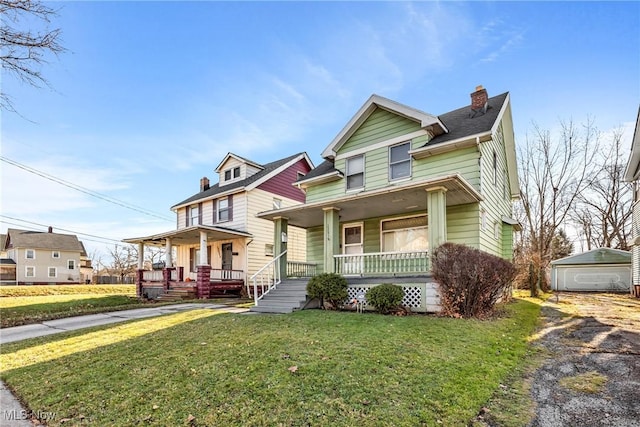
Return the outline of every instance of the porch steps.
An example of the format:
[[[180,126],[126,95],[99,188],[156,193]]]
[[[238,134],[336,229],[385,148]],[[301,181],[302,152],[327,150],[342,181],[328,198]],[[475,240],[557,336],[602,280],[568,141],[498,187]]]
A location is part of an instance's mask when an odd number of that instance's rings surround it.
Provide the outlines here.
[[[289,279],[281,282],[276,288],[272,290],[259,301],[257,306],[251,307],[250,312],[271,313],[290,313],[303,307],[307,300],[306,287],[309,279]]]
[[[186,289],[172,289],[168,290],[159,296],[156,300],[163,301],[178,301],[188,299],[196,299],[196,294],[194,288],[188,288]]]

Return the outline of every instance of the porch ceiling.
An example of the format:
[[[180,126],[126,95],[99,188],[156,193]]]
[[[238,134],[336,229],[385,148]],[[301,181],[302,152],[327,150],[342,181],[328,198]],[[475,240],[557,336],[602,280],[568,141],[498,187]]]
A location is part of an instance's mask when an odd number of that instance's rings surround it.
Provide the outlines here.
[[[358,221],[363,219],[427,211],[427,189],[435,187],[446,187],[446,205],[451,206],[478,202],[483,199],[476,189],[458,174],[423,181],[419,183],[411,182],[378,190],[368,191],[345,195],[344,197],[332,200],[301,205],[294,207],[259,213],[258,217],[272,220],[279,217],[286,217],[290,225],[307,228],[323,225],[324,221],[323,209],[336,208],[340,210],[340,222]]]
[[[224,240],[239,238],[248,238],[253,237],[250,233],[221,227],[208,226],[200,225],[144,237],[125,239],[122,241],[133,244],[142,243],[149,245],[164,245],[167,238],[171,238],[173,245],[183,245],[198,244],[200,241],[200,232],[203,231],[206,233],[208,241]]]

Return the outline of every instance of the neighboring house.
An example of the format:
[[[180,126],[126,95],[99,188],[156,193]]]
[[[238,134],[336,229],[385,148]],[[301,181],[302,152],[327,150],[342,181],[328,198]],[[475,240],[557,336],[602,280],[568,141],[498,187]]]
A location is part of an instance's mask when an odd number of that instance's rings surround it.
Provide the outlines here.
[[[92,283],[93,279],[94,272],[91,259],[90,259],[82,242],[80,242],[82,249],[80,260],[80,277],[81,283],[89,284]]]
[[[631,280],[631,255],[629,251],[607,248],[599,248],[582,253],[551,261],[551,286],[554,291],[570,291],[629,292]]]
[[[192,286],[197,298],[205,298],[216,292],[230,289],[244,288],[246,279],[255,273],[273,257],[274,225],[272,221],[257,218],[256,214],[261,211],[293,206],[304,202],[304,192],[292,184],[313,169],[313,164],[304,152],[266,164],[259,164],[229,152],[214,171],[218,174],[218,183],[211,185],[209,179],[205,177],[200,180],[200,191],[170,208],[176,213],[177,226],[175,230],[147,237],[124,239],[128,243],[138,244],[139,253],[143,253],[146,245],[164,246],[166,258],[161,270],[144,270],[141,256],[138,265],[139,270],[138,291],[140,295],[155,297],[172,289]],[[289,242],[290,260],[304,262],[306,255],[306,230],[291,227],[286,236],[279,237]]]
[[[296,226],[307,230],[307,261],[317,264],[319,271],[339,273],[346,276],[361,277],[360,283],[372,284],[390,281],[384,277],[418,276],[423,284],[430,281],[430,251],[446,241],[464,244],[510,260],[513,250],[513,232],[519,225],[512,217],[512,201],[520,196],[512,116],[509,92],[488,98],[487,91],[479,85],[471,95],[471,103],[453,111],[436,116],[376,95],[371,96],[322,153],[325,161],[295,183],[306,192],[306,202],[302,205],[271,210],[257,215],[275,222],[277,227]],[[426,289],[416,287],[414,299],[424,301]]]
[[[15,280],[12,284],[24,285],[41,284],[76,284],[81,283],[80,260],[84,249],[81,243],[75,235],[54,233],[50,226],[48,232],[43,232],[14,229],[8,229],[3,249],[7,252],[7,257],[15,263]],[[11,282],[2,280],[4,284]]]
[[[632,141],[631,151],[625,173],[625,181],[632,183],[633,187],[632,236],[631,247],[632,259],[632,291],[636,297],[640,297],[640,107],[639,109],[635,129]]]
[[[0,234],[0,285],[5,284],[9,284],[14,285],[16,282],[16,265],[14,261],[7,256],[7,252],[5,248],[7,236],[6,234]]]

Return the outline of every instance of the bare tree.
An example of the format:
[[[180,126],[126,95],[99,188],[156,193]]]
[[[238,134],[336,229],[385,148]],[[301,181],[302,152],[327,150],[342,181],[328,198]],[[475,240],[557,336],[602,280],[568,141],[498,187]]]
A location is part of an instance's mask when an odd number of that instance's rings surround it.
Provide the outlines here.
[[[612,139],[609,145],[600,150],[595,163],[590,167],[593,171],[590,175],[588,187],[578,197],[572,216],[581,231],[587,246],[587,250],[600,247],[607,247],[625,250],[629,249],[629,240],[631,236],[632,190],[631,184],[624,181],[624,174],[627,154],[622,148],[622,141],[623,133],[622,129],[618,129],[613,132]]]
[[[137,268],[138,252],[136,248],[132,245],[124,245],[120,246],[116,244],[114,249],[109,249],[109,253],[112,259],[111,265],[107,269],[110,275],[114,275],[120,277],[120,283],[125,283],[125,277],[129,276],[135,273]]]
[[[0,60],[3,70],[15,76],[22,82],[38,88],[49,85],[48,81],[41,72],[41,66],[47,62],[47,54],[58,55],[66,50],[61,44],[61,29],[50,29],[51,19],[57,15],[56,11],[35,0],[0,0],[0,16],[2,16],[2,22],[0,26]],[[11,97],[3,89],[0,93],[0,108],[9,111],[15,111]],[[39,30],[20,28],[24,25],[30,25],[41,26]]]
[[[163,261],[166,251],[164,247],[146,246],[145,249],[145,264],[149,264],[146,268],[152,269],[154,264],[157,264]],[[170,265],[166,267],[171,267]]]
[[[548,130],[544,130],[534,123],[533,138],[526,137],[525,145],[519,151],[519,171],[521,183],[521,208],[515,211],[520,212],[520,219],[523,226],[522,252],[533,256],[536,261],[537,277],[538,286],[546,287],[543,273],[552,259],[553,240],[560,229],[564,229],[574,205],[581,194],[590,183],[589,179],[595,153],[598,151],[599,134],[590,118],[586,123],[579,127],[572,121],[561,121],[557,138]]]

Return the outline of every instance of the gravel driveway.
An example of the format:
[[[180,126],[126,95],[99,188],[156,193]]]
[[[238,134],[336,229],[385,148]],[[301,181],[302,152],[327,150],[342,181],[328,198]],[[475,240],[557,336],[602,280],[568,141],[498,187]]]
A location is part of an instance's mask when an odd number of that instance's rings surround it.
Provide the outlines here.
[[[538,336],[538,345],[542,346],[548,355],[542,367],[536,371],[531,389],[533,397],[537,404],[536,416],[530,427],[591,426],[601,426],[640,427],[640,299],[624,294],[557,293],[542,306],[543,327]]]

